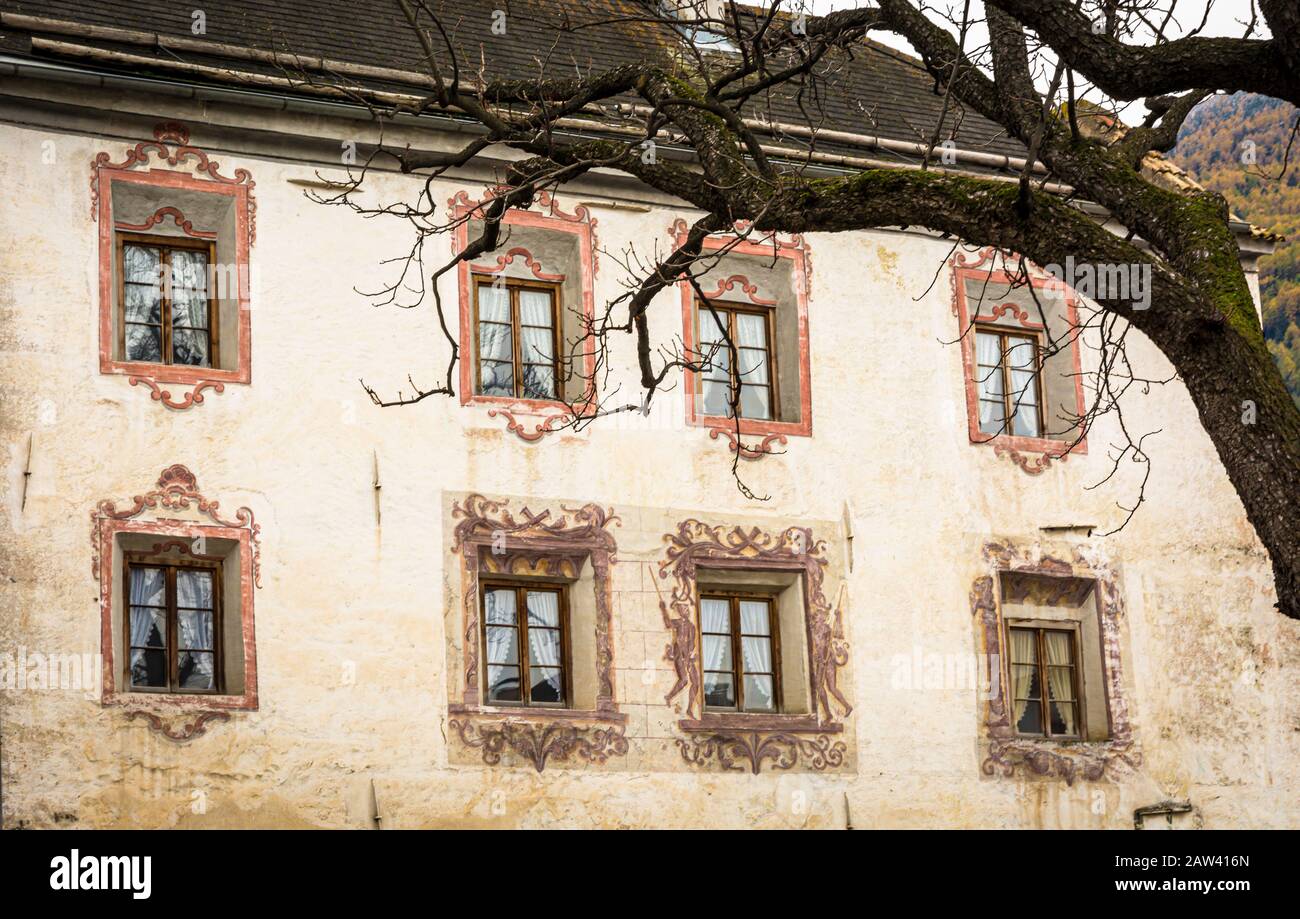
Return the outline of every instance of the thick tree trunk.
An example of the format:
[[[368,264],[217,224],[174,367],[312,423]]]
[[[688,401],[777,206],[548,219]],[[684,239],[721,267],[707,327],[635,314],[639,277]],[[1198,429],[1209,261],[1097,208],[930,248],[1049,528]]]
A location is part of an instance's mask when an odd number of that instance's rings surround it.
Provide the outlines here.
[[[1252,524],[1271,557],[1280,612],[1300,620],[1300,417],[1261,341],[1258,347],[1231,329],[1220,329],[1184,342],[1156,342],[1178,370],[1198,410],[1203,427],[1209,435]]]

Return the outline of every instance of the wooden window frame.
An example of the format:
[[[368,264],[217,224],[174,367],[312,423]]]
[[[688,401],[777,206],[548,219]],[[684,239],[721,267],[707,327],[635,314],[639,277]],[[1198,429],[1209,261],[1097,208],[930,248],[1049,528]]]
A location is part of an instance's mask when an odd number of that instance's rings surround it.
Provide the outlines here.
[[[973,329],[976,341],[975,352],[976,357],[972,364],[974,373],[977,425],[979,403],[986,401],[981,395],[980,390],[982,368],[978,360],[978,335],[985,334],[998,336],[1000,351],[999,369],[1002,379],[1003,409],[1004,413],[1002,430],[995,434],[989,434],[980,427],[980,432],[989,437],[1018,437],[1036,439],[1047,438],[1042,375],[1043,364],[1042,351],[1043,334],[1038,330],[1027,328],[1014,328],[987,322],[977,322]],[[1030,341],[1033,348],[1033,383],[1038,433],[1028,435],[1016,434],[1013,429],[1014,411],[1023,399],[1015,397],[1011,380],[1011,369],[1007,363],[1008,340],[1014,338]]]
[[[560,582],[491,578],[479,580],[479,638],[483,651],[481,657],[483,663],[480,689],[485,706],[519,708],[572,709],[573,701],[570,619],[568,583]],[[532,702],[531,694],[526,595],[530,591],[558,593],[563,701],[558,702]],[[520,701],[489,699],[489,672],[492,665],[487,656],[487,629],[486,596],[489,591],[513,589],[516,595],[516,628],[519,640],[517,653],[520,678]]]
[[[224,619],[223,566],[220,560],[167,558],[153,553],[127,552],[123,554],[123,611],[124,691],[128,693],[199,695],[224,695]],[[213,687],[209,689],[192,689],[179,686],[178,673],[178,612],[175,583],[176,571],[183,568],[195,568],[213,571],[213,638],[214,674]],[[163,687],[136,686],[131,679],[132,646],[131,641],[131,572],[133,568],[165,568],[165,597],[167,624],[168,686]]]
[[[1021,732],[1017,721],[1011,725],[1016,736],[1057,741],[1081,741],[1088,736],[1087,720],[1087,707],[1081,671],[1083,667],[1080,627],[1077,622],[1046,620],[1007,620],[1004,639],[1007,659],[1006,673],[1010,714],[1014,715],[1016,699],[1014,692],[1011,631],[1017,628],[1035,632],[1036,664],[1040,690],[1039,708],[1043,732]],[[1076,732],[1071,734],[1057,734],[1051,732],[1049,685],[1047,681],[1044,633],[1051,631],[1070,634],[1072,686],[1076,711]]]
[[[731,674],[734,681],[736,700],[735,707],[712,706],[702,699],[702,712],[727,713],[761,716],[783,713],[784,707],[779,621],[775,595],[769,593],[715,590],[705,590],[700,592],[696,608],[696,623],[701,639],[700,669],[702,692],[705,673],[722,671],[705,671],[702,648],[704,636],[702,606],[704,599],[728,601],[732,660]],[[771,649],[774,708],[770,710],[747,710],[744,706],[744,676],[750,672],[743,670],[742,637],[768,637],[771,644]],[[767,603],[769,636],[742,635],[740,629],[740,601],[761,601]],[[752,675],[768,675],[754,671]]]
[[[562,284],[554,282],[491,275],[473,274],[471,281],[473,291],[474,395],[480,397],[549,402],[562,401],[561,348],[560,308]],[[492,287],[502,284],[509,293],[512,339],[513,394],[509,396],[482,392],[481,351],[480,289],[484,286]],[[539,361],[524,361],[521,353],[522,339],[519,306],[519,291],[527,289],[547,290],[551,296],[552,335],[553,359],[552,363],[554,395],[549,397],[530,396],[524,393],[522,369],[525,363],[540,366],[547,366]]]
[[[741,399],[736,406],[736,417],[762,423],[781,422],[778,355],[776,351],[775,318],[775,308],[740,303],[732,301],[702,300],[696,299],[695,338],[699,355],[704,355],[704,346],[701,340],[701,328],[702,316],[712,308],[720,318],[726,316],[726,331],[738,353],[742,348],[736,343],[735,318],[737,314],[757,315],[763,319],[765,339],[764,351],[767,357],[768,369],[768,384],[745,384],[756,387],[766,387],[769,391],[770,418],[750,418],[743,414]],[[703,410],[706,379],[703,372],[698,372],[696,379],[699,388],[700,412],[702,417],[731,419],[729,415],[710,415]],[[739,372],[737,366],[729,366],[729,376],[734,386],[739,379]]]
[[[217,265],[217,247],[215,241],[117,230],[115,234],[115,251],[117,282],[117,296],[116,311],[118,338],[117,349],[124,364],[192,368],[203,370],[220,369],[219,333],[220,317],[216,298],[212,289],[212,266]],[[174,363],[171,344],[173,327],[170,260],[169,250],[184,249],[204,252],[208,259],[208,319],[209,351],[207,365],[179,364]],[[160,249],[160,305],[161,349],[160,361],[129,360],[126,349],[126,285],[124,253],[126,245],[136,245]]]

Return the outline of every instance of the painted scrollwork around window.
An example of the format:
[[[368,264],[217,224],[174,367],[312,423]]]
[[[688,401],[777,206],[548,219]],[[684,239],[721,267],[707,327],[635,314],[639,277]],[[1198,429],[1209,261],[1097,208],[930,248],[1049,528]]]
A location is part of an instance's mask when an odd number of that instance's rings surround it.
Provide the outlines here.
[[[508,502],[473,493],[452,504],[452,553],[460,558],[460,699],[449,704],[449,724],[463,750],[476,752],[482,764],[498,766],[509,752],[541,772],[549,762],[604,764],[609,758],[625,756],[630,748],[625,734],[627,718],[615,704],[611,571],[617,547],[611,528],[621,523],[612,510],[593,503],[536,512],[526,506],[512,512]],[[564,581],[591,590],[592,687],[589,708],[529,708],[487,704],[483,698],[480,634],[480,577],[541,578]],[[578,580],[589,565],[590,580]]]
[[[980,770],[987,776],[1013,777],[1021,769],[1038,776],[1061,779],[1070,784],[1077,780],[1097,781],[1129,772],[1143,764],[1130,717],[1123,673],[1120,632],[1124,606],[1116,574],[1107,567],[1088,560],[1078,551],[1068,560],[1000,542],[990,542],[983,549],[989,572],[976,578],[969,597],[984,655],[987,685],[992,688],[985,701],[985,748]],[[1104,741],[1064,741],[1020,735],[1015,730],[1004,662],[1004,628],[998,597],[999,581],[1008,574],[1031,577],[1035,602],[1048,607],[1077,602],[1091,594],[1095,599],[1100,641],[1100,663],[1105,683],[1092,691],[1104,692],[1109,735]],[[1003,600],[1022,601],[1028,597],[1023,587]]]
[[[664,697],[668,705],[681,697],[677,726],[686,736],[675,741],[684,760],[693,765],[760,772],[765,762],[773,769],[787,770],[798,765],[817,771],[844,767],[850,749],[841,738],[845,719],[854,711],[840,683],[850,650],[844,626],[844,590],[834,610],[825,593],[826,545],[807,527],[790,527],[776,534],[754,527],[710,525],[692,517],[664,537],[668,545],[665,559],[659,563],[659,578],[669,582],[669,594],[658,601],[663,623],[670,636],[664,656],[672,665],[677,680]],[[699,596],[698,581],[702,569],[732,572],[788,572],[799,576],[803,599],[803,619],[809,664],[807,694],[812,709],[805,713],[721,713],[704,710],[697,611]]]

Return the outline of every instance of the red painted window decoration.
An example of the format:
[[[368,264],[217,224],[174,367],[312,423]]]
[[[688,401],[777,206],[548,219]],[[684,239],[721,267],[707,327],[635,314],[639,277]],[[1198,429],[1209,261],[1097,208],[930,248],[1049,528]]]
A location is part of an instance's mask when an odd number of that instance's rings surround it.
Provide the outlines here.
[[[251,382],[251,331],[249,295],[249,253],[255,239],[253,181],[247,169],[235,169],[233,178],[222,174],[220,164],[189,142],[189,130],[178,123],[157,124],[153,141],[136,144],[117,162],[109,152],[99,152],[91,162],[91,218],[99,224],[99,359],[101,373],[127,375],[129,384],[147,386],[153,400],[179,411],[204,402],[204,391],[223,392],[226,384]],[[172,385],[188,390],[173,397]]]
[[[228,719],[227,711],[258,709],[254,600],[255,588],[261,587],[259,527],[250,508],[240,507],[229,517],[199,490],[194,474],[181,464],[164,468],[155,488],[137,496],[120,509],[112,498],[100,501],[91,513],[92,575],[100,584],[102,671],[101,705],[130,707],[127,718],[145,717],[151,727],[173,740],[185,740],[204,731],[207,721]],[[151,613],[157,627],[150,630]]]
[[[990,248],[980,249],[972,258],[960,250],[952,257],[953,311],[960,331],[969,439],[972,444],[992,444],[997,457],[1008,457],[1027,474],[1040,475],[1055,461],[1064,461],[1071,454],[1087,454],[1086,437],[1079,434],[1076,420],[1086,412],[1078,334],[1078,296],[1032,265],[1029,272],[1032,294],[1021,277],[1014,278],[1004,267],[1019,260]]]
[[[680,281],[684,346],[686,354],[708,359],[709,368],[701,372],[686,370],[686,423],[708,429],[711,438],[726,437],[731,451],[746,459],[758,459],[773,452],[791,436],[812,436],[812,423],[808,312],[810,260],[808,244],[799,235],[783,238],[773,234],[755,234],[745,240],[724,234],[705,239],[704,251],[728,250],[718,267],[700,280],[709,304],[701,303],[692,284]],[[721,329],[725,329],[739,350],[737,367],[729,367]],[[740,419],[730,417],[729,387],[741,386]],[[677,246],[684,242],[690,227],[680,218],[669,228]]]
[[[486,406],[488,417],[503,417],[509,431],[527,442],[536,442],[594,408],[595,349],[589,345],[573,346],[583,335],[583,323],[594,319],[594,278],[597,268],[595,227],[597,222],[583,205],[566,212],[549,192],[540,192],[533,211],[509,210],[503,220],[509,229],[508,250],[487,255],[481,262],[459,264],[460,342],[460,397],[462,405]],[[483,199],[474,202],[464,190],[448,201],[449,211],[458,222],[453,241],[456,251],[462,251],[479,229],[484,206],[493,199],[492,188]]]

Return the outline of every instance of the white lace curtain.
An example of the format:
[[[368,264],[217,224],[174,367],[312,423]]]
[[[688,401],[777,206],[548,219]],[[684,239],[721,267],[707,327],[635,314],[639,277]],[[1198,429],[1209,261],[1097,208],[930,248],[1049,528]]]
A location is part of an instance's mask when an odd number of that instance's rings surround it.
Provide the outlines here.
[[[1013,714],[1013,724],[1019,725],[1028,705],[1028,698],[1035,670],[1035,666],[1018,666],[1018,664],[1036,664],[1036,651],[1035,632],[1025,629],[1012,629],[1010,635],[1014,707]]]
[[[1070,666],[1072,663],[1071,634],[1060,631],[1049,631],[1044,633],[1044,647],[1047,666],[1047,677],[1054,710],[1058,713],[1064,723],[1066,734],[1075,734],[1075,705],[1068,701],[1055,702],[1055,700],[1072,700],[1073,692]]]

